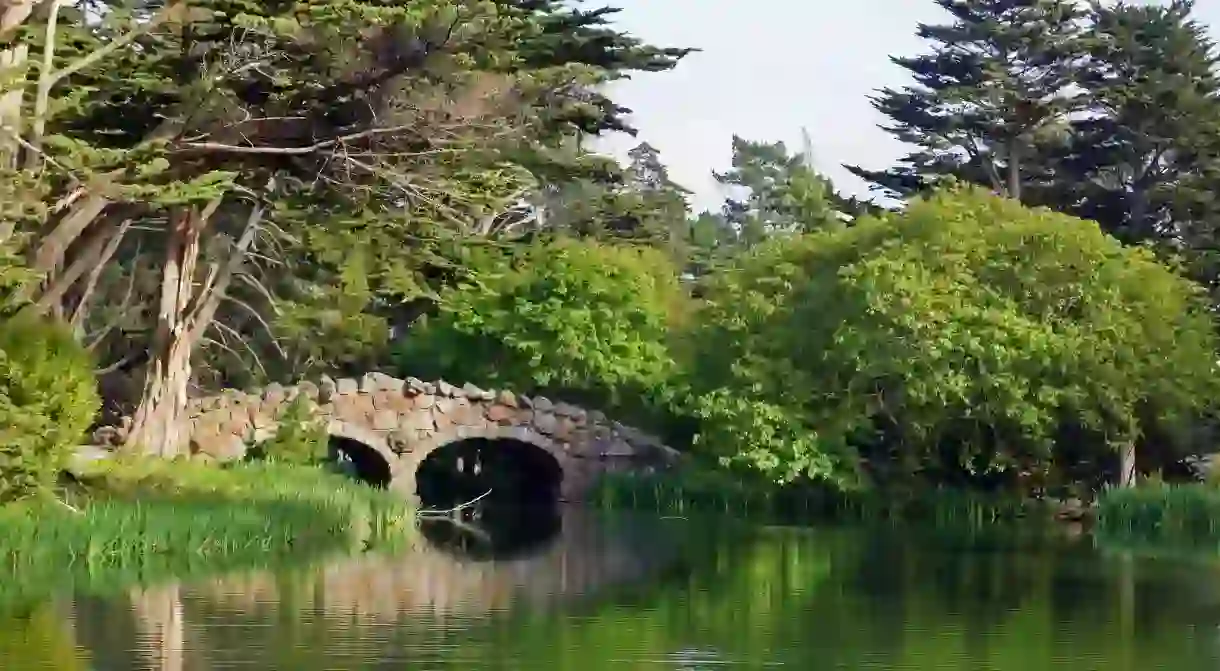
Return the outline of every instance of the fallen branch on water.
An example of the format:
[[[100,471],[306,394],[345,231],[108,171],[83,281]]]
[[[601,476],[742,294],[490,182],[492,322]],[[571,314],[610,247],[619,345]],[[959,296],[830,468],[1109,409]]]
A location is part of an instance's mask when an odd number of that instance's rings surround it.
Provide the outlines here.
[[[486,492],[475,498],[450,509],[432,510],[423,509],[417,512],[417,517],[435,517],[448,516],[461,511],[472,506],[479,501],[485,498],[493,492],[490,488]]]

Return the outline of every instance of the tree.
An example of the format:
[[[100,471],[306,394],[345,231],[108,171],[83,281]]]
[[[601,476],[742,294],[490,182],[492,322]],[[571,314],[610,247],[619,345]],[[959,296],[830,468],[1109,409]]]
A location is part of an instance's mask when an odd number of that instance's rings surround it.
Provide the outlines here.
[[[46,54],[5,71],[4,101],[25,101],[25,108],[5,107],[13,132],[0,151],[13,160],[1,169],[5,242],[17,240],[42,284],[18,297],[36,311],[66,320],[101,358],[106,371],[139,379],[129,444],[168,455],[182,449],[182,411],[190,385],[201,381],[222,384],[245,377],[301,372],[333,354],[307,347],[320,330],[341,339],[358,330],[369,344],[384,343],[392,328],[452,277],[467,244],[492,244],[509,228],[499,224],[545,176],[548,152],[579,133],[618,129],[623,111],[593,90],[630,69],[668,70],[686,52],[643,44],[608,25],[609,11],[582,12],[554,2],[355,2],[338,12],[329,2],[283,3],[210,0],[198,3],[96,2],[89,13],[53,1],[12,21],[4,9],[5,51]],[[371,347],[343,347],[343,357],[358,359]],[[194,366],[205,352],[205,376]]]
[[[1207,29],[1192,18],[1193,2],[1176,1],[1164,7],[1127,4],[1097,5],[1092,9],[1087,58],[1080,65],[1077,78],[1088,106],[1081,117],[1072,122],[1070,136],[1055,164],[1061,209],[1100,222],[1104,230],[1129,243],[1154,242],[1173,251],[1186,251],[1200,280],[1215,282],[1214,261],[1191,252],[1212,249],[1220,210],[1210,191],[1220,169],[1220,76],[1214,43],[1207,36]]]
[[[835,208],[833,187],[829,181],[812,170],[809,159],[802,155],[791,155],[783,142],[771,143],[753,142],[734,135],[732,169],[724,173],[713,173],[721,185],[743,192],[741,196],[726,198],[723,216],[737,230],[744,244],[755,244],[775,233],[808,232],[839,225],[841,221],[840,213]]]
[[[1039,474],[1063,467],[1063,449],[1074,443],[1088,459],[1108,464],[1121,452],[1120,481],[1132,482],[1137,443],[1174,435],[1173,429],[1211,409],[1215,397],[1216,338],[1204,298],[1195,285],[1159,264],[1147,250],[1126,248],[1091,223],[1045,210],[1030,210],[972,188],[912,201],[904,212],[862,220],[852,227],[803,236],[777,238],[759,246],[709,284],[692,399],[706,426],[701,441],[727,450],[726,461],[746,464],[781,480],[812,478],[841,484],[854,482],[857,464],[877,478],[932,477],[935,481],[973,483],[999,478],[1011,485],[1020,472]],[[1175,456],[1147,453],[1142,468]]]
[[[899,167],[879,172],[848,165],[849,170],[900,198],[927,190],[949,175],[965,182],[982,185],[1025,202],[1042,203],[1041,197],[1027,190],[1047,178],[1042,146],[1061,135],[1063,123],[1078,104],[1072,89],[1074,68],[1081,48],[1082,11],[1073,0],[935,0],[954,17],[954,23],[941,25],[920,24],[916,34],[935,43],[932,52],[914,57],[891,57],[892,61],[912,74],[916,84],[899,89],[883,88],[873,100],[874,107],[891,120],[883,129],[918,149],[900,161]]]
[[[25,316],[16,316],[0,321],[0,427],[0,505],[49,492],[73,451],[84,437],[98,409],[98,399],[92,364],[87,353],[61,325]]]
[[[676,268],[660,250],[561,238],[510,252],[487,248],[471,260],[467,279],[443,292],[438,311],[411,330],[397,347],[397,367],[405,375],[475,382],[525,393],[541,393],[588,403],[593,407],[639,407],[639,398],[658,389],[674,374],[677,363],[672,342],[687,312],[687,298],[678,281]]]

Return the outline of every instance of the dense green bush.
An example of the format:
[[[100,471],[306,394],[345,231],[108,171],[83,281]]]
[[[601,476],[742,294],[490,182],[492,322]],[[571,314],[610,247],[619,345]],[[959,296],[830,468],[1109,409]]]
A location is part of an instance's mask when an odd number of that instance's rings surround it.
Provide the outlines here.
[[[311,401],[300,395],[286,406],[277,418],[278,426],[274,435],[258,445],[254,455],[265,460],[280,463],[303,465],[315,465],[327,458],[328,436],[325,425],[311,411]]]
[[[100,406],[91,359],[66,328],[33,317],[15,316],[0,322],[0,504],[29,496],[52,485],[65,460],[82,441]]]
[[[659,387],[672,376],[678,363],[671,341],[690,303],[672,262],[656,249],[562,239],[511,253],[495,248],[481,249],[471,261],[469,278],[441,294],[439,311],[411,330],[396,350],[396,364],[405,375],[491,385],[523,392],[550,393],[598,407],[614,407]]]
[[[1071,459],[1111,460],[1116,447],[1137,443],[1151,433],[1172,437],[1172,427],[1206,409],[1216,396],[1216,340],[1201,290],[1140,249],[1125,247],[1090,223],[967,188],[912,201],[904,211],[862,220],[849,229],[775,239],[748,253],[708,286],[689,405],[703,418],[700,441],[732,463],[742,463],[781,480],[816,479],[847,485],[858,482],[862,470],[876,475],[884,464],[894,477],[925,477],[943,482],[1006,479],[1051,470],[1060,444],[1077,448]]]

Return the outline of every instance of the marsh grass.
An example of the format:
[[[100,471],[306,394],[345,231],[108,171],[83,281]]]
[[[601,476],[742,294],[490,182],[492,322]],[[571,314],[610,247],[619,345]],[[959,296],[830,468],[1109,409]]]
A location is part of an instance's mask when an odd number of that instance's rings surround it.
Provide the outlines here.
[[[328,554],[390,548],[410,538],[415,516],[406,501],[384,490],[375,490],[315,467],[252,463],[223,467],[202,464],[141,459],[97,463],[78,475],[78,481],[61,493],[67,503],[47,497],[0,510],[0,605],[73,586],[88,585],[91,591],[108,586],[128,586],[168,578],[303,562]]]
[[[740,479],[723,472],[692,469],[683,472],[645,476],[634,474],[614,474],[603,477],[593,497],[598,506],[607,510],[645,510],[667,515],[684,515],[698,513],[722,514],[736,517],[791,522],[814,521],[917,521],[941,524],[977,526],[1034,517],[1047,517],[1046,508],[1035,502],[989,494],[947,489],[845,493],[810,487],[780,487],[767,483]]]
[[[1136,542],[1144,540],[1205,539],[1220,541],[1220,488],[1212,484],[1164,484],[1156,483],[1133,488],[1116,488],[1105,490],[1098,499],[1097,528],[1099,533],[1124,542]]]

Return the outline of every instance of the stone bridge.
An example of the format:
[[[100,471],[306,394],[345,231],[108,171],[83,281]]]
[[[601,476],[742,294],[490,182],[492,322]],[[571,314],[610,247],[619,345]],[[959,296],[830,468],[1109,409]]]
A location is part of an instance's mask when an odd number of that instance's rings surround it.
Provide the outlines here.
[[[347,439],[375,453],[387,486],[412,496],[416,494],[415,471],[432,452],[447,445],[470,439],[504,440],[527,444],[550,454],[560,469],[559,497],[566,501],[581,500],[602,473],[617,471],[651,471],[675,464],[680,455],[653,437],[609,419],[602,414],[538,396],[533,398],[506,391],[485,390],[468,383],[460,387],[442,381],[425,382],[412,378],[404,380],[373,372],[359,379],[334,379],[327,377],[290,386],[273,384],[252,393],[229,391],[217,396],[190,400],[188,411],[190,454],[199,459],[232,460],[244,457],[249,447],[274,436],[287,409],[300,402],[332,438]]]

